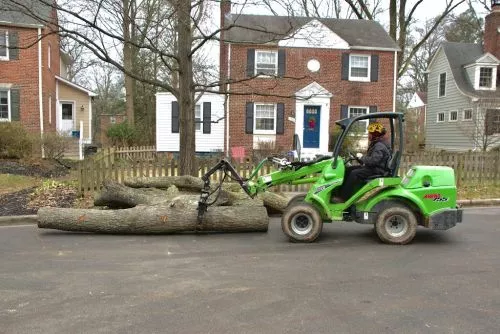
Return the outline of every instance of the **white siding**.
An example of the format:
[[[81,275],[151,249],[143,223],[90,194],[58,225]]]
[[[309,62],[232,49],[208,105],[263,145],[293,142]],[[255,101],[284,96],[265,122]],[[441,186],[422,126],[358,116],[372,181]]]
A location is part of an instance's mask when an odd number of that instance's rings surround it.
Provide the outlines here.
[[[447,59],[443,50],[440,48],[429,70],[428,97],[428,101],[426,123],[426,148],[433,149],[443,149],[457,151],[469,150],[474,148],[471,138],[466,135],[466,127],[472,126],[472,122],[463,122],[463,110],[471,107],[471,103],[470,98],[462,94],[457,87]],[[446,71],[446,92],[444,97],[438,97],[439,79],[439,75]],[[449,115],[450,111],[458,111],[458,121],[454,122],[449,122]],[[437,114],[441,112],[445,112],[445,121],[437,124]]]
[[[201,131],[196,131],[196,152],[212,152],[224,150],[224,132],[225,128],[224,112],[224,95],[209,93],[204,93],[197,103],[201,105],[205,102],[211,102],[211,118],[212,122],[216,121],[220,119],[219,123],[211,123],[211,134],[205,134]],[[172,133],[171,130],[171,110],[172,102],[177,99],[170,93],[157,93],[156,98],[156,147],[159,152],[179,152],[179,133]]]

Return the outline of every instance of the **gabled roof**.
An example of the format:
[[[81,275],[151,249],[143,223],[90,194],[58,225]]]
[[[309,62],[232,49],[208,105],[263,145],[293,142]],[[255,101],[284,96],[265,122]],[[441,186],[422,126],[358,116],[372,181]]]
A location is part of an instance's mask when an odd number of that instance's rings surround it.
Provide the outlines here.
[[[60,81],[65,84],[81,91],[86,93],[91,97],[99,96],[97,94],[77,84],[70,81],[59,76],[55,76],[56,80]]]
[[[443,42],[441,46],[450,66],[453,76],[458,88],[465,94],[476,97],[500,98],[500,89],[493,91],[478,91],[474,89],[472,84],[468,78],[464,67],[473,63],[482,58],[484,52],[481,44]]]
[[[427,94],[426,92],[418,91],[416,93],[417,95],[424,104],[427,104]]]
[[[13,2],[8,0],[0,0],[0,25],[30,26],[37,27],[45,26],[46,22],[50,21],[52,9],[52,7],[39,0],[17,0]],[[42,18],[39,20],[35,17]]]
[[[318,18],[298,17],[255,15],[231,14],[226,16],[225,25],[228,29],[225,34],[225,41],[232,43],[237,43],[244,44],[248,43],[257,44],[276,44],[281,40],[285,38],[290,38],[291,35],[312,20],[318,20],[341,38],[347,42],[352,49],[364,49],[400,51],[397,45],[380,24],[371,20]]]

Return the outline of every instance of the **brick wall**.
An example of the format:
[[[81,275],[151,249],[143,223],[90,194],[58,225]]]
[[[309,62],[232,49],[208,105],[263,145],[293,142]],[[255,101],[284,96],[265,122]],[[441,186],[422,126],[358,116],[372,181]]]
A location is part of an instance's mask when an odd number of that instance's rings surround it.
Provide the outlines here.
[[[99,135],[96,141],[103,147],[111,146],[111,142],[107,136],[107,131],[109,127],[115,124],[120,124],[126,120],[126,114],[118,114],[114,115],[108,114],[103,114],[98,116],[99,123],[98,124],[98,131]],[[115,121],[113,124],[111,121],[113,118]]]
[[[268,102],[285,104],[285,134],[276,136],[277,145],[286,148],[291,147],[293,135],[295,131],[295,124],[288,121],[288,117],[295,117],[296,102],[293,97],[296,92],[315,81],[334,95],[330,101],[330,128],[334,127],[334,122],[340,118],[341,105],[372,106],[377,106],[379,111],[392,111],[393,107],[394,69],[394,52],[356,51],[352,53],[359,54],[379,54],[379,76],[377,82],[353,82],[341,80],[341,60],[344,50],[294,48],[286,48],[286,67],[285,78],[272,79],[268,78],[258,78],[231,85],[231,92],[238,94],[244,93],[248,95],[231,95],[229,104],[230,120],[230,146],[244,146],[248,150],[252,150],[253,134],[245,134],[245,107],[247,102]],[[271,48],[252,45],[231,45],[231,79],[237,80],[246,78],[246,61],[248,48],[262,49]],[[314,58],[320,62],[321,66],[319,72],[313,73],[307,70],[307,61]],[[263,95],[275,95],[273,96],[259,96]]]
[[[27,130],[34,132],[39,131],[40,126],[38,91],[38,56],[37,29],[6,27],[2,27],[2,29],[13,31],[17,31],[19,40],[18,44],[20,48],[18,60],[0,61],[0,81],[3,83],[13,84],[15,87],[20,89],[20,120]]]

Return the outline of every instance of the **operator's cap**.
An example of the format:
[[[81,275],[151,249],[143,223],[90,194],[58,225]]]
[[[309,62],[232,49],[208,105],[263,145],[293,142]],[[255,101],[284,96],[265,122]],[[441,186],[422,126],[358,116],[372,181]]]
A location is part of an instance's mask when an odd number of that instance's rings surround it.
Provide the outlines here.
[[[384,135],[386,132],[386,130],[382,123],[378,122],[372,122],[374,123],[370,123],[368,127],[368,132],[374,134]]]

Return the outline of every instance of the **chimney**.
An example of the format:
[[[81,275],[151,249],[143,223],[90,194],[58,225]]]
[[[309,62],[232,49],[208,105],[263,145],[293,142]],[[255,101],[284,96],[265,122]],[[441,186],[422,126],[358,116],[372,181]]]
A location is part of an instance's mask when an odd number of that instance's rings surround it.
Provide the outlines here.
[[[491,12],[486,16],[485,21],[484,46],[484,52],[488,52],[494,55],[495,57],[500,58],[500,21],[500,0],[491,0]]]
[[[220,58],[219,67],[220,73],[219,77],[221,83],[225,81],[228,77],[228,44],[225,43],[225,39],[226,31],[221,29],[220,36],[220,40],[219,44],[220,50]],[[231,12],[231,0],[220,0],[220,28],[224,29],[227,17]],[[220,85],[220,91],[224,92],[226,89],[226,85]]]

